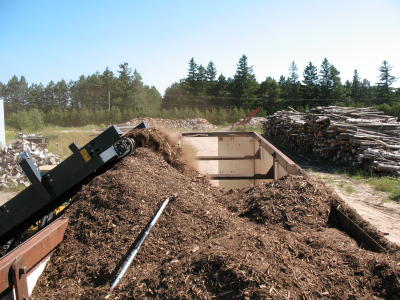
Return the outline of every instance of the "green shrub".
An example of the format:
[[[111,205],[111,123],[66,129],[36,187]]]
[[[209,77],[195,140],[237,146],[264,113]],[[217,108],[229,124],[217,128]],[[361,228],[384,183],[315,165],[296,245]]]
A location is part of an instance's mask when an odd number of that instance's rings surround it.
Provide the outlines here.
[[[39,130],[43,128],[45,123],[44,122],[44,117],[42,112],[36,109],[31,109],[33,110],[22,111],[9,114],[8,117],[6,114],[6,124],[11,127],[24,132],[30,132]]]

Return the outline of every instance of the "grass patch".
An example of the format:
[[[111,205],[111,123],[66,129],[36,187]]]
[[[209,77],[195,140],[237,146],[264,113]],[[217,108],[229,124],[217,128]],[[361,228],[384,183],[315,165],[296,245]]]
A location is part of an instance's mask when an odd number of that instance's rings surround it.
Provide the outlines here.
[[[78,146],[83,146],[88,142],[95,137],[95,134],[91,132],[83,132],[77,131],[79,132],[60,132],[51,136],[49,139],[48,146],[49,151],[58,155],[63,159],[67,157],[72,154],[68,146],[74,141]]]
[[[389,198],[392,200],[396,201],[400,201],[400,178],[390,177],[374,177],[376,178],[371,178],[367,179],[368,184],[370,184],[375,190],[385,192],[389,194]]]
[[[49,151],[58,155],[64,159],[72,153],[68,147],[72,142],[76,142],[79,146],[83,146],[97,135],[101,133],[92,131],[100,127],[96,125],[88,125],[81,127],[71,127],[49,126],[39,131],[34,134],[46,136],[48,140],[48,147],[47,147]],[[19,132],[15,129],[9,128],[6,132],[6,144],[10,144],[16,141],[18,137]]]
[[[341,182],[336,185],[346,192],[350,194],[355,192],[356,191],[349,183],[343,182]]]
[[[355,192],[355,190],[352,186],[348,185],[345,187],[345,191],[348,193],[350,193],[350,194]]]
[[[21,184],[16,185],[12,184],[7,188],[4,188],[0,191],[5,192],[15,192],[17,193],[25,189],[26,187],[25,185]]]
[[[252,127],[248,125],[236,125],[238,126],[234,126],[228,130],[231,131],[235,131],[256,132],[260,134],[264,133],[263,132],[262,128]]]

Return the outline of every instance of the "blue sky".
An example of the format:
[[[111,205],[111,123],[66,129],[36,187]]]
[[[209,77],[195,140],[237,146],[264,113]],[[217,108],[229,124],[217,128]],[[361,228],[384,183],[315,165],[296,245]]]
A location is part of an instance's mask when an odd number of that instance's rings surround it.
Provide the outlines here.
[[[362,1],[350,0],[258,1],[212,0],[190,1],[186,0],[144,1],[94,1],[0,0],[0,81],[6,82],[14,75],[24,75],[30,83],[47,82],[51,80],[75,80],[82,74],[86,75],[109,68],[115,72],[121,62],[128,62],[132,68],[137,68],[147,84],[154,85],[162,92],[173,82],[186,76],[187,61],[193,56],[198,63],[207,64],[209,60],[214,60],[218,70],[226,76],[233,76],[239,56],[246,53],[259,81],[264,80],[267,75],[277,78],[282,74],[287,75],[290,62],[295,61],[301,72],[309,60],[319,66],[323,58],[327,57],[341,73],[342,80],[351,79],[354,68],[358,69],[360,76],[365,77],[373,83],[377,82],[379,64],[386,58],[393,67],[393,75],[400,77],[400,0]],[[400,86],[400,78],[395,85]]]

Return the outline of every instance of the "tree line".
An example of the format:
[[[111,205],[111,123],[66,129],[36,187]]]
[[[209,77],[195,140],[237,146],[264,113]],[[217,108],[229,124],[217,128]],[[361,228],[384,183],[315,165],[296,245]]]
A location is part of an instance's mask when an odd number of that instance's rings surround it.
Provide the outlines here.
[[[375,85],[366,79],[362,79],[358,71],[354,70],[353,78],[342,83],[339,70],[325,57],[319,68],[310,61],[303,70],[300,77],[299,70],[295,62],[290,63],[287,78],[283,75],[277,80],[269,76],[259,83],[256,79],[252,67],[248,62],[247,56],[243,55],[238,61],[236,71],[233,77],[226,78],[222,73],[217,78],[217,69],[211,60],[206,67],[197,64],[193,57],[188,64],[188,72],[186,77],[173,84],[166,90],[163,101],[163,107],[188,106],[222,106],[229,107],[236,106],[248,108],[261,107],[268,111],[273,111],[284,106],[292,105],[297,107],[302,106],[327,105],[337,103],[351,103],[361,105],[374,105],[393,102],[400,98],[400,89],[391,88],[396,79],[392,74],[392,67],[385,59],[379,67],[379,82]]]
[[[218,75],[217,67],[211,60],[205,67],[191,58],[188,64],[188,69],[186,77],[168,87],[163,97],[155,87],[144,84],[142,77],[136,69],[132,70],[127,63],[120,64],[116,74],[107,68],[101,73],[97,72],[87,76],[82,75],[75,81],[61,80],[57,82],[50,81],[47,85],[33,83],[29,85],[24,76],[14,76],[6,83],[0,83],[0,97],[4,98],[7,125],[17,128],[41,127],[44,123],[65,126],[79,126],[89,124],[119,123],[140,116],[175,118],[204,117],[217,124],[232,122],[242,117],[250,110],[260,106],[265,114],[290,106],[301,110],[317,105],[377,105],[389,113],[400,117],[400,90],[392,87],[396,79],[392,74],[392,67],[385,59],[379,67],[379,82],[372,84],[366,79],[362,79],[356,69],[352,79],[342,83],[339,70],[325,58],[319,68],[311,62],[300,72],[295,62],[290,63],[287,76],[282,75],[278,80],[268,76],[261,82],[257,81],[247,57],[243,54],[238,61],[236,71],[233,77],[226,77],[222,74]]]
[[[97,73],[87,76],[81,75],[77,81],[73,81],[67,82],[64,80],[57,82],[50,81],[45,87],[42,83],[28,85],[24,76],[19,77],[13,76],[6,84],[0,83],[0,94],[4,99],[5,107],[8,112],[14,112],[26,109],[30,109],[34,108],[46,112],[56,109],[61,110],[67,109],[76,110],[111,110],[111,108],[117,108],[122,111],[126,109],[143,110],[153,107],[159,107],[163,98],[155,87],[150,87],[144,84],[141,76],[136,69],[132,72],[127,63],[119,64],[118,74],[115,74],[107,68],[103,73],[95,72]]]

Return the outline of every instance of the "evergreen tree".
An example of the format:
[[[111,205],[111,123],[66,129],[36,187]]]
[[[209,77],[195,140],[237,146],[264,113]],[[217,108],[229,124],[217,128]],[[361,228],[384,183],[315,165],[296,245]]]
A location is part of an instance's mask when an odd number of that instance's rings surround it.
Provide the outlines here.
[[[280,89],[280,93],[282,98],[286,99],[288,98],[290,93],[289,91],[289,87],[288,80],[286,80],[285,76],[281,75],[279,79],[278,84]]]
[[[18,77],[14,75],[7,83],[4,90],[4,97],[5,107],[10,111],[16,111],[18,106],[19,83],[19,81]]]
[[[280,88],[276,80],[270,77],[268,77],[260,84],[259,95],[260,97],[265,98],[271,100],[275,100],[279,99],[280,95]]]
[[[327,58],[324,58],[324,59],[321,65],[320,76],[320,80],[319,80],[321,91],[321,95],[323,99],[326,99],[330,97],[330,92],[333,85],[332,80],[331,70],[331,66]]]
[[[228,83],[224,75],[222,74],[218,77],[215,89],[215,91],[213,94],[213,96],[218,97],[226,96],[228,92]]]
[[[288,81],[287,83],[289,87],[288,92],[288,97],[292,99],[296,99],[299,98],[300,90],[300,83],[298,80],[299,76],[298,75],[298,69],[294,61],[290,64],[289,70],[289,74]]]
[[[24,76],[21,76],[19,80],[18,77],[14,75],[8,82],[4,89],[4,97],[5,107],[10,111],[17,111],[22,109],[28,104],[27,100],[28,92],[28,85]]]
[[[5,95],[5,86],[1,81],[0,83],[0,97],[4,97]]]
[[[204,65],[199,65],[196,77],[196,81],[199,82],[203,82],[207,80],[207,74],[206,69],[202,66]]]
[[[210,61],[207,66],[206,69],[206,79],[210,82],[211,82],[215,81],[217,73],[217,71],[215,65],[212,61]]]
[[[125,62],[125,63],[119,65],[118,74],[119,72],[118,81],[118,87],[117,98],[113,99],[113,103],[122,110],[131,109],[137,109],[137,104],[134,99],[132,81],[133,83],[133,77],[131,68],[127,65],[129,64]]]
[[[361,84],[357,69],[355,69],[354,72],[353,79],[351,85],[351,97],[355,100],[360,100],[361,96]]]
[[[237,69],[233,79],[232,90],[232,94],[236,99],[234,105],[242,105],[244,101],[246,101],[251,98],[254,98],[258,89],[258,84],[255,77],[253,73],[253,67],[249,66],[246,55],[242,55],[237,65]],[[240,98],[246,98],[241,100]]]
[[[369,104],[373,97],[374,97],[373,93],[373,89],[371,87],[370,81],[366,80],[368,79],[363,79],[360,89],[360,99],[363,99],[365,103]]]
[[[135,69],[134,70],[132,77],[132,102],[134,105],[135,109],[142,111],[146,109],[147,100],[146,97],[146,93],[141,74]]]
[[[134,70],[132,78],[132,86],[135,91],[142,89],[144,86],[142,77],[140,73],[135,69]]]
[[[43,105],[44,111],[49,111],[56,107],[55,85],[56,84],[52,81],[50,81],[45,88],[44,93]]]
[[[67,108],[69,101],[69,92],[67,84],[65,81],[66,80],[61,80],[55,85],[54,89],[55,95],[55,103],[59,109],[63,109]]]
[[[192,84],[196,81],[198,77],[197,73],[198,71],[198,67],[193,57],[192,57],[189,62],[188,74],[186,78],[186,81],[191,84]]]
[[[330,98],[337,100],[340,100],[345,98],[346,94],[346,92],[341,82],[340,73],[333,65],[330,65],[330,77],[332,85],[332,87],[330,93]]]
[[[390,98],[391,96],[390,86],[394,83],[396,79],[395,77],[391,75],[392,66],[387,62],[389,61],[384,60],[379,68],[380,74],[379,78],[380,80],[378,84],[378,97],[381,98]]]
[[[131,85],[132,81],[132,72],[130,67],[129,69],[128,63],[124,62],[124,63],[119,65],[119,69],[120,68],[118,71],[119,75],[118,79],[125,87],[129,87]]]
[[[38,109],[43,110],[45,109],[44,104],[44,89],[45,91],[43,84],[39,83],[41,84],[33,84],[30,86],[28,95],[27,99],[29,108],[34,109],[34,108]]]
[[[303,83],[308,86],[314,86],[318,85],[318,77],[317,72],[317,68],[318,67],[314,66],[310,61],[307,66],[306,66],[304,70],[303,75],[304,78]]]
[[[318,77],[317,68],[318,67],[314,66],[310,61],[307,66],[305,68],[303,72],[303,78],[304,76],[303,82],[305,86],[303,88],[303,98],[308,99],[315,99],[319,97]]]
[[[298,78],[299,78],[298,74],[298,70],[297,66],[293,60],[289,68],[289,75],[288,79],[289,81],[292,85],[296,85],[298,82]]]
[[[105,94],[104,100],[101,106],[104,109],[110,110],[113,102],[112,99],[115,96],[116,80],[114,76],[114,73],[107,67],[103,73],[100,76],[101,85],[104,87]],[[115,110],[116,115],[117,114],[117,110]]]
[[[339,75],[340,75],[340,72],[332,65],[330,65],[330,78],[332,86],[333,87],[337,87],[341,85],[341,79]]]

